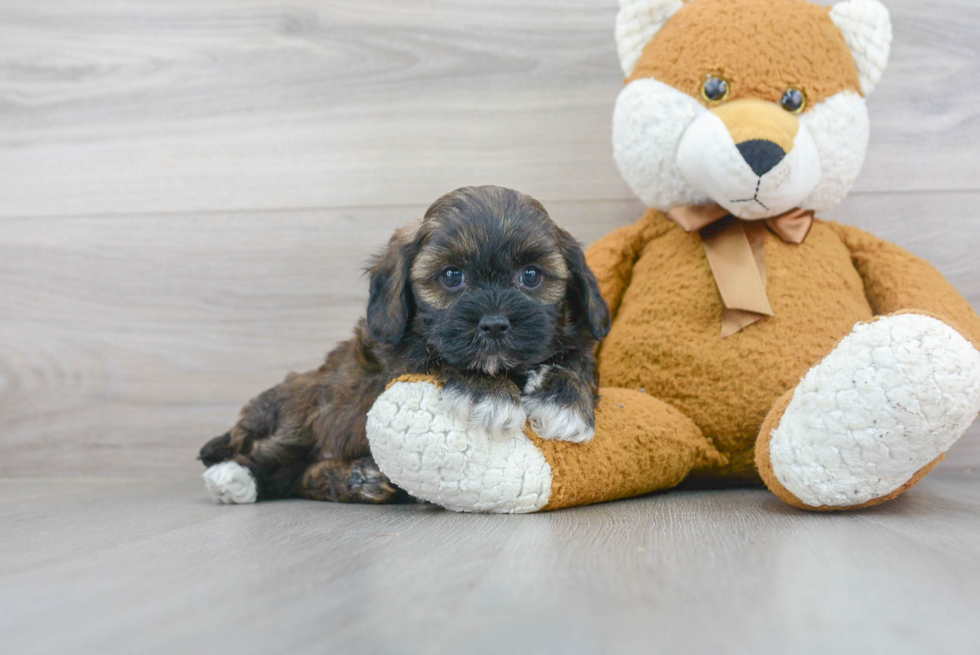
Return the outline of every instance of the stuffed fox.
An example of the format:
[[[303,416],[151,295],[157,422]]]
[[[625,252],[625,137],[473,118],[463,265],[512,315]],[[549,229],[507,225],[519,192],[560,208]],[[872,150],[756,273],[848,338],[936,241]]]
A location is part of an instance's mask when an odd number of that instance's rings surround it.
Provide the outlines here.
[[[461,511],[529,512],[611,500],[674,487],[681,483],[765,483],[772,492],[793,506],[813,510],[857,509],[890,500],[922,480],[980,413],[980,317],[933,267],[898,247],[857,229],[816,218],[844,199],[862,166],[870,132],[866,101],[886,67],[892,35],[888,11],[876,0],[847,0],[829,8],[797,0],[622,0],[615,33],[626,84],[614,107],[614,157],[627,183],[650,209],[637,223],[612,233],[591,247],[587,257],[614,317],[611,331],[598,352],[601,389],[594,440],[581,444],[541,440],[531,429],[496,436],[465,428],[448,413],[433,379],[411,378],[395,381],[373,406],[367,426],[372,452],[381,469],[397,484],[416,496]]]

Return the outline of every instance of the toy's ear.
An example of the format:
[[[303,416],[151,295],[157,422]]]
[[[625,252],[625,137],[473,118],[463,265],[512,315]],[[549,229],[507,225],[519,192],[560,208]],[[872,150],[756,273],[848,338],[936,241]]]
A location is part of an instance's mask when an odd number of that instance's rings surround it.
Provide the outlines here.
[[[616,30],[616,41],[620,61],[625,77],[629,77],[633,72],[646,46],[674,14],[684,6],[684,0],[620,0],[620,9],[617,17]]]
[[[834,5],[830,11],[830,17],[841,31],[857,66],[863,93],[868,96],[878,83],[888,63],[892,38],[892,26],[889,13],[886,7],[877,0],[848,0]]]

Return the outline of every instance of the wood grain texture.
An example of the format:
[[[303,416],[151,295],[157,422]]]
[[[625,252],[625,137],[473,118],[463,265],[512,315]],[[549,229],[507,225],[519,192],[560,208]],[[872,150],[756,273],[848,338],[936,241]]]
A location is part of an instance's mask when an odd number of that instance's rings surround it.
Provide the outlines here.
[[[393,1],[176,0],[164,4],[138,0],[6,0],[0,4],[0,476],[61,475],[124,475],[194,470],[193,454],[204,439],[227,428],[243,402],[291,371],[315,366],[361,315],[367,293],[359,268],[396,226],[416,216],[439,194],[467,183],[496,183],[517,187],[544,200],[556,219],[586,243],[639,217],[642,211],[614,168],[610,143],[611,109],[621,86],[612,35],[616,1],[433,0],[422,4]],[[854,193],[831,217],[862,226],[931,260],[979,307],[980,195],[980,93],[976,85],[980,7],[970,0],[929,3],[889,0],[897,31],[892,65],[871,101],[873,134],[868,163]],[[980,439],[964,440],[946,466],[980,466]]]
[[[0,178],[5,182],[0,216],[110,214],[426,203],[447,190],[483,180],[515,187],[542,199],[631,199],[611,160],[611,109],[622,84],[612,39],[616,0],[433,0],[420,5],[393,0],[327,0],[286,3],[273,0],[177,0],[163,4],[138,1],[6,0],[0,7]],[[896,39],[891,67],[871,99],[873,139],[867,168],[857,188],[862,191],[976,190],[980,169],[975,154],[980,148],[980,90],[970,82],[978,76],[980,6],[972,0],[947,0],[926,4],[913,0],[891,0]]]
[[[940,472],[894,503],[858,514],[816,515],[792,510],[764,491],[682,492],[533,516],[459,515],[424,506],[370,507],[291,501],[237,507],[217,506],[206,500],[200,480],[78,481],[0,481],[0,621],[5,653],[104,655],[128,653],[375,653],[379,654],[532,653],[737,653],[823,655],[827,653],[976,653],[980,646],[974,618],[980,602],[978,473]]]

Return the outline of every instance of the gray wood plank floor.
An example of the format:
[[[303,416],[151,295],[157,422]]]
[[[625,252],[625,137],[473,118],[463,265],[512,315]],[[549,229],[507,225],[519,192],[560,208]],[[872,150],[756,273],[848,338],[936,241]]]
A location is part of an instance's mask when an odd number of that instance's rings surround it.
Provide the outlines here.
[[[794,511],[763,490],[681,492],[547,514],[518,517],[452,514],[423,504],[384,508],[292,501],[233,507],[211,505],[197,480],[20,480],[0,482],[0,630],[5,654],[219,653],[517,653],[813,653],[980,653],[976,614],[980,610],[979,489],[976,472],[948,471],[936,474],[893,504],[852,515],[817,515]]]

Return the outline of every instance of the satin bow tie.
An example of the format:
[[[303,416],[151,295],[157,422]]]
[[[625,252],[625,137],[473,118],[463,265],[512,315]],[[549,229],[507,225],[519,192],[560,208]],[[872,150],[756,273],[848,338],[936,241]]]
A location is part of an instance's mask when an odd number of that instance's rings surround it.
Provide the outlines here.
[[[772,218],[756,220],[745,220],[735,217],[719,205],[692,206],[678,207],[666,213],[668,217],[686,232],[699,232],[724,308],[721,337],[726,338],[774,313],[766,292],[766,268],[764,244],[764,234],[767,229],[787,243],[800,244],[804,242],[813,224],[814,212],[798,208]]]

